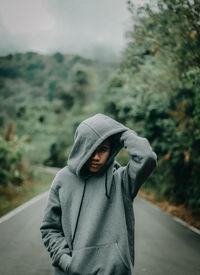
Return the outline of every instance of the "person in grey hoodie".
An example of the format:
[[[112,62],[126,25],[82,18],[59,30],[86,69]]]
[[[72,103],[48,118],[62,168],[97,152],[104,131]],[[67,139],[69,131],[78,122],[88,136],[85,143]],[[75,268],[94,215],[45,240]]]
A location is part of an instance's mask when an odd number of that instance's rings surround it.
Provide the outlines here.
[[[137,194],[140,187],[144,182],[156,166],[157,162],[157,158],[146,138],[139,137],[135,132],[122,124],[107,116],[102,114],[97,114],[81,122],[75,133],[74,142],[71,152],[69,156],[67,165],[58,172],[52,183],[40,230],[44,244],[49,252],[51,257],[55,275],[73,274],[80,275],[132,275],[134,266],[134,218],[133,201]],[[127,166],[123,167],[115,161],[115,157],[122,148],[123,146],[130,156],[130,160]]]

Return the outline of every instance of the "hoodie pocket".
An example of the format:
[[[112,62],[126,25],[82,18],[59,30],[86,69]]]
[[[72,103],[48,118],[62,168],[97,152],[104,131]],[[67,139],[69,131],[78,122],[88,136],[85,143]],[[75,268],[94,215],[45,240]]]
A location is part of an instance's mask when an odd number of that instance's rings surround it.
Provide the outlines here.
[[[73,275],[109,275],[113,274],[118,275],[127,275],[129,270],[124,260],[118,247],[117,243],[107,244],[98,246],[88,247],[77,250],[74,250],[71,263],[68,269],[68,274]]]

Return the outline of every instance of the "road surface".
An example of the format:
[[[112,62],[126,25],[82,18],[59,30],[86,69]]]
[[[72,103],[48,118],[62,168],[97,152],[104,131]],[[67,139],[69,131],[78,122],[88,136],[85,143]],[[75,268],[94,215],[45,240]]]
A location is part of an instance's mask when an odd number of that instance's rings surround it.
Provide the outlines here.
[[[141,198],[137,197],[134,203],[136,224],[136,256],[135,275],[140,275],[144,274],[153,275],[200,275],[200,236],[183,225],[178,223],[165,213],[155,206]],[[5,275],[52,275],[52,270],[50,258],[42,243],[39,229],[47,197],[47,194],[36,201],[13,216],[6,220],[0,222],[0,274]]]

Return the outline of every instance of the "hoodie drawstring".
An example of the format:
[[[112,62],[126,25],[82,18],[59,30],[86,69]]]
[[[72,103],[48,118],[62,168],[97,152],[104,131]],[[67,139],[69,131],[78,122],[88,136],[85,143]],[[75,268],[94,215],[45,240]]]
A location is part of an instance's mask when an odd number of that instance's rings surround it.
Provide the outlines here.
[[[79,219],[82,205],[85,192],[86,186],[86,182],[87,182],[85,179],[84,187],[82,195],[81,202],[80,204],[77,218],[74,232],[73,237],[71,243],[72,251],[73,249],[73,244],[75,237],[75,236],[77,229]]]
[[[106,192],[105,193],[108,199],[110,199],[110,197],[108,193],[107,184],[107,171],[106,169],[105,182],[105,188]]]

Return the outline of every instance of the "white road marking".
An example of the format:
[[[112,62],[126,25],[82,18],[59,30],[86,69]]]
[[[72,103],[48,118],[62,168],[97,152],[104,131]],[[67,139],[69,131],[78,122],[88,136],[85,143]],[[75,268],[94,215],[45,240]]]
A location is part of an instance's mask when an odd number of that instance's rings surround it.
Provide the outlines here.
[[[9,219],[22,211],[28,207],[32,205],[37,202],[43,198],[47,195],[49,191],[47,191],[37,196],[30,200],[18,207],[11,211],[7,214],[1,217],[0,219],[0,223],[1,223]]]
[[[164,212],[165,213],[175,221],[179,223],[188,228],[194,232],[200,235],[200,230],[195,227],[192,226],[187,223],[181,219],[175,216],[167,214],[169,213],[165,211],[161,208],[149,201],[144,199],[144,198],[137,196],[139,197],[135,197],[142,200],[146,202],[147,203],[149,203],[156,211],[156,209],[162,211],[160,212]]]
[[[177,222],[187,227],[194,232],[200,235],[200,230],[188,224],[184,221],[177,217],[173,216],[171,217]]]

